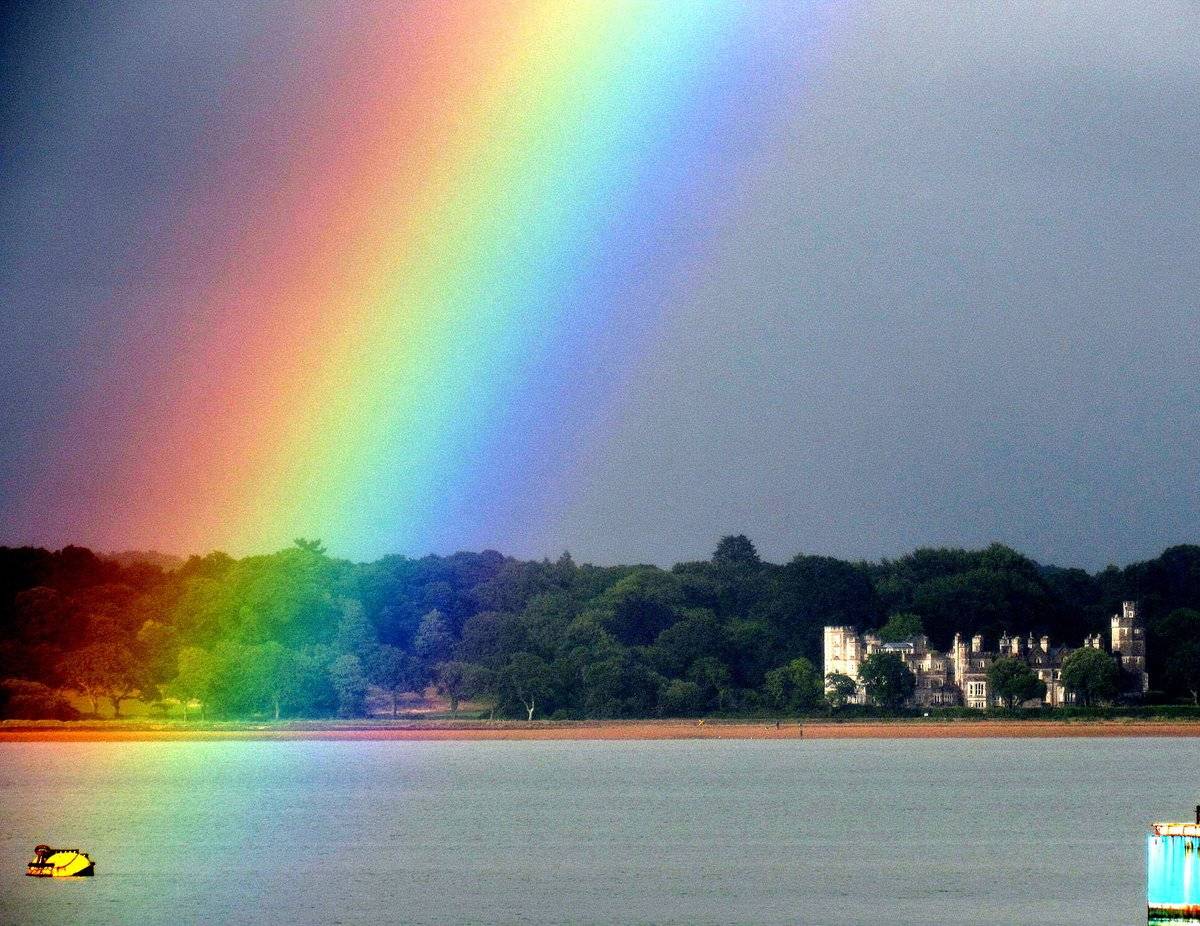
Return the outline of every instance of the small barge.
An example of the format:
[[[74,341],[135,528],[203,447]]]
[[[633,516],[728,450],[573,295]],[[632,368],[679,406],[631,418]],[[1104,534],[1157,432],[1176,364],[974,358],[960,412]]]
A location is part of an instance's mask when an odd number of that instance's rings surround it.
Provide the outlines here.
[[[34,859],[28,863],[26,875],[36,877],[89,877],[95,874],[95,864],[88,854],[77,849],[55,849],[43,844],[35,847]]]
[[[1197,806],[1195,823],[1153,823],[1147,844],[1147,888],[1148,922],[1152,924],[1171,924],[1177,926],[1184,924],[1200,924],[1200,806]]]

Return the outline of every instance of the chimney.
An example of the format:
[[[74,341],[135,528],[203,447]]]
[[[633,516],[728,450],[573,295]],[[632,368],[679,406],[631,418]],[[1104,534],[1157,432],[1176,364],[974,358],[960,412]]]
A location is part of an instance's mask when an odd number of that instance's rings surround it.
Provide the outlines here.
[[[1048,653],[1050,646],[1050,640],[1048,635],[1043,635],[1040,639],[1040,648],[1043,653]]]

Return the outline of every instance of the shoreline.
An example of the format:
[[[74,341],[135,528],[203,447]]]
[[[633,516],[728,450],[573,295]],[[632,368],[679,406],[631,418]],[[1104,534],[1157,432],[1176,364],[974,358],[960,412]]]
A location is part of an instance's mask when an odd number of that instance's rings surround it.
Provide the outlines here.
[[[519,741],[550,740],[579,741],[724,739],[731,740],[860,739],[1070,738],[1089,737],[1200,737],[1200,721],[1119,719],[1115,720],[948,720],[908,719],[857,721],[804,720],[781,721],[778,728],[773,720],[681,720],[581,721],[426,721],[324,722],[284,721],[277,723],[162,723],[127,721],[76,721],[70,722],[0,721],[0,743],[63,742],[359,741]]]

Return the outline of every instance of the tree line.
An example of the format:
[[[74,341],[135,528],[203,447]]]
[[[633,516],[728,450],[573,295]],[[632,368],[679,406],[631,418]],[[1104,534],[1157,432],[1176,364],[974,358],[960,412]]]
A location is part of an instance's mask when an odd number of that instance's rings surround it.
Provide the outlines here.
[[[1200,546],[1173,546],[1154,560],[1094,572],[1044,566],[1001,544],[979,550],[920,549],[894,560],[856,562],[802,554],[783,564],[764,563],[747,537],[723,537],[711,558],[670,567],[579,565],[567,553],[555,561],[522,561],[491,551],[354,563],[330,556],[320,542],[302,539],[279,553],[236,559],[218,552],[177,563],[152,555],[102,556],[81,547],[0,549],[0,714],[15,717],[76,717],[64,693],[73,691],[95,716],[119,716],[131,698],[202,718],[363,716],[371,706],[393,714],[414,694],[435,689],[455,712],[466,699],[501,717],[613,718],[721,714],[800,714],[835,708],[847,698],[842,681],[821,676],[823,626],[844,623],[899,638],[921,630],[942,650],[954,635],[1049,634],[1056,643],[1078,645],[1086,634],[1103,633],[1123,599],[1138,599],[1148,624],[1149,669],[1157,702],[1196,701],[1200,695]],[[1029,679],[1004,662],[996,682],[1013,700],[1029,688]],[[905,682],[883,677],[868,684],[881,704],[900,703]]]

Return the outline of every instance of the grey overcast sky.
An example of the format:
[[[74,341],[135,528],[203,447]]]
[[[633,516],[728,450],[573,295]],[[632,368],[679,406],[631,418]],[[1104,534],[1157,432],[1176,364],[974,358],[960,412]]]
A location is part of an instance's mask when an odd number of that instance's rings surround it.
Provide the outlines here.
[[[713,243],[686,272],[689,284],[628,309],[645,320],[636,350],[595,357],[621,366],[595,403],[575,413],[576,437],[546,439],[555,449],[534,466],[515,457],[505,477],[513,486],[485,515],[456,514],[416,541],[331,548],[354,557],[490,548],[521,556],[553,556],[568,548],[579,561],[666,563],[707,556],[723,533],[746,533],[769,560],[803,552],[864,559],[899,555],[917,546],[1007,543],[1044,562],[1094,567],[1149,558],[1169,545],[1200,540],[1200,4],[1192,2],[895,2],[837,4],[819,54],[784,117],[760,122],[766,137],[723,194],[728,226],[704,231]],[[2,190],[0,355],[7,397],[0,409],[0,543],[88,543],[111,549],[171,544],[105,531],[103,517],[72,522],[75,483],[91,461],[56,457],[49,438],[80,391],[96,391],[109,350],[107,319],[132,292],[159,319],[194,285],[184,271],[156,280],[126,273],[129,254],[164,248],[178,161],[201,149],[230,74],[257,74],[337,30],[337,13],[292,26],[287,4],[99,5],[61,5],[59,18],[6,20]],[[270,108],[323,75],[282,69],[230,120],[270,120]],[[547,493],[532,485],[553,469],[568,473]],[[60,193],[71,182],[89,189],[78,202]]]
[[[681,553],[699,556],[719,531],[744,530],[769,558],[801,551],[873,558],[931,544],[1009,543],[1043,561],[1092,567],[1150,557],[1166,546],[1200,537],[1200,4],[1170,2],[928,3],[903,1],[855,5],[785,141],[745,190],[747,220],[709,269],[709,285],[673,308],[626,403],[613,412],[617,437],[596,455],[567,543],[607,558],[664,560]],[[679,536],[696,539],[690,550],[678,551]]]

